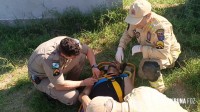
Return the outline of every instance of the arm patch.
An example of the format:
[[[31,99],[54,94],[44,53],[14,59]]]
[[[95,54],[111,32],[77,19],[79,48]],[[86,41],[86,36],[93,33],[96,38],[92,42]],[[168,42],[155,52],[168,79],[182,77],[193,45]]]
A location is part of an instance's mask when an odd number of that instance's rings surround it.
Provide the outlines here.
[[[158,29],[156,32],[158,40],[161,41],[163,41],[165,39],[164,34],[164,29]]]
[[[58,76],[60,73],[59,67],[60,67],[59,63],[53,62],[52,65],[53,72],[53,76]]]

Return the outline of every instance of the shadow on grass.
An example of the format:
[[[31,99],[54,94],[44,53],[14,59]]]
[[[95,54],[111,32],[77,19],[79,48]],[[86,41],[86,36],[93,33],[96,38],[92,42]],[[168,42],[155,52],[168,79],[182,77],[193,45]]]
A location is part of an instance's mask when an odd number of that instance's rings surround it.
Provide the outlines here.
[[[12,62],[10,62],[5,58],[0,57],[0,75],[6,73],[8,71],[10,71],[14,69],[14,66],[10,63]]]
[[[85,31],[92,32],[99,32],[107,26],[120,22],[124,21],[126,14],[125,10],[119,9],[113,9],[99,12],[95,12],[89,15],[84,15],[78,12],[74,13],[73,11],[66,11],[66,13],[58,17],[57,19],[43,20],[39,22],[34,22],[29,26],[6,27],[0,26],[0,37],[1,43],[0,52],[0,56],[10,62],[4,65],[8,65],[10,63],[15,66],[20,66],[26,64],[27,61],[32,52],[39,44],[56,36],[61,35],[65,35],[73,37]],[[0,93],[1,103],[2,110],[9,111],[49,111],[47,112],[56,111],[60,112],[65,111],[77,111],[79,104],[72,106],[67,106],[59,102],[55,101],[51,102],[46,99],[43,94],[34,89],[30,81],[24,80],[19,80],[16,85],[6,90],[1,90]],[[193,38],[193,40],[187,37],[196,37],[197,33],[199,33],[199,30],[190,26],[194,24],[193,22],[186,18],[182,18],[182,13],[186,13],[182,9],[184,5],[170,8],[160,9],[155,9],[155,10],[168,18],[170,22],[174,25],[174,31],[182,47],[183,51],[182,56],[187,60],[198,56],[198,49],[200,44],[196,44],[198,39]],[[107,47],[103,47],[100,52],[96,55],[98,63],[104,61],[111,61],[115,60],[115,55],[119,39],[111,43]],[[125,61],[135,64],[137,68],[141,57],[137,55],[131,56],[131,48],[133,44],[132,44],[125,50]],[[198,80],[196,80],[200,78],[195,75],[182,80],[182,82],[189,82],[189,87],[200,86],[194,84],[199,84]],[[81,77],[82,78],[86,78],[91,74],[91,70],[88,64],[87,64]],[[142,80],[136,76],[136,86],[148,85],[148,81]],[[174,89],[177,89],[172,86],[167,94],[174,96],[178,95],[177,93],[173,94]],[[9,72],[12,68],[7,67],[2,73]],[[167,70],[166,73],[170,74],[174,72],[174,70]],[[116,36],[120,38],[123,32],[123,30]],[[198,94],[199,90],[197,91],[192,91]],[[181,87],[185,87],[184,83]],[[199,24],[199,21],[195,22]],[[134,40],[132,43],[136,43]],[[200,26],[195,26],[198,28]],[[187,20],[187,24],[185,23]]]
[[[21,79],[19,80],[14,84],[10,85],[6,85],[9,87],[7,89],[4,89],[0,91],[0,105],[1,103],[0,107],[2,112],[11,111],[26,111],[23,109],[26,109],[26,106],[23,105],[26,105],[26,102],[24,102],[24,98],[25,100],[29,95],[29,94],[31,91],[30,86],[31,88],[31,83],[28,81],[24,79]],[[12,86],[10,87],[8,86]]]
[[[32,83],[28,80],[27,80],[22,79],[17,81],[15,86],[12,86],[12,87],[5,90],[1,90],[0,93],[0,107],[2,112],[6,112],[10,111],[15,112],[77,112],[80,103],[76,103],[78,104],[72,106],[68,106],[62,103],[57,100],[48,100],[47,96],[43,93],[35,89]]]
[[[180,101],[179,99],[179,102],[182,102],[183,107],[184,107],[190,110],[191,112],[192,110],[194,111],[199,108],[199,102],[198,102],[200,98],[199,91],[200,93],[200,86],[199,82],[200,78],[199,73],[200,75],[200,57],[196,57],[198,58],[192,58],[187,61],[185,66],[181,68],[175,68],[171,70],[167,70],[169,71],[165,73],[169,75],[166,76],[166,80],[168,87],[168,89],[165,94],[171,98],[178,98],[185,99],[185,101]]]
[[[43,95],[45,94],[40,92],[36,90],[31,94],[29,95],[33,96],[29,99],[25,99],[27,100],[26,102],[28,103],[28,107],[31,108],[32,111],[35,112],[40,112],[38,111],[47,112],[77,112],[79,108],[80,104],[81,103],[76,103],[75,105],[69,106],[66,105],[58,101],[59,100],[48,99],[47,96]]]

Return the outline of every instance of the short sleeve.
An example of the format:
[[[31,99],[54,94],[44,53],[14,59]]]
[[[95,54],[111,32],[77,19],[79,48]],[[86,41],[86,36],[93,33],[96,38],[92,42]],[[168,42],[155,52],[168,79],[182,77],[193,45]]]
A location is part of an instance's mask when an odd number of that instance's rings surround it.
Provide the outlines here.
[[[44,59],[42,63],[44,70],[51,83],[55,85],[60,84],[64,81],[64,77],[62,71],[60,67],[59,62],[55,62],[47,59]]]
[[[89,47],[85,44],[80,44],[81,50],[82,53],[86,55],[87,55],[88,49]]]

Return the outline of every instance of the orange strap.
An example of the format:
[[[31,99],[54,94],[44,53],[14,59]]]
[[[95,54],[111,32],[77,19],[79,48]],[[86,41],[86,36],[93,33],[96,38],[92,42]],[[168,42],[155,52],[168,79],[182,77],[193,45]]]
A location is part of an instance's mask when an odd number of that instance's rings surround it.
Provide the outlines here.
[[[123,102],[123,97],[122,90],[118,82],[114,80],[115,81],[112,81],[113,86],[115,90],[115,91],[117,94],[119,101],[119,102]]]

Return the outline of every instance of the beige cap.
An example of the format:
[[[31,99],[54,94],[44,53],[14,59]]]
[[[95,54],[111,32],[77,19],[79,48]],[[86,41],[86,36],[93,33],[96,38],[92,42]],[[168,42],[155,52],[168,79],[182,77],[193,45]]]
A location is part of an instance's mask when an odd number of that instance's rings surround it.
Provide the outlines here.
[[[139,23],[145,15],[149,14],[151,12],[151,8],[152,8],[150,3],[146,0],[136,0],[131,6],[129,10],[129,15],[126,17],[125,22],[129,23],[130,24],[135,25]]]
[[[111,97],[102,96],[98,96],[98,97],[93,98],[91,102],[89,104],[86,109],[86,112],[121,112],[121,103],[120,103],[116,101]]]

